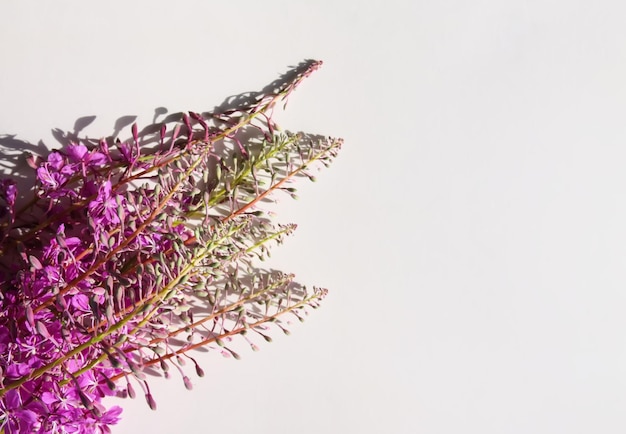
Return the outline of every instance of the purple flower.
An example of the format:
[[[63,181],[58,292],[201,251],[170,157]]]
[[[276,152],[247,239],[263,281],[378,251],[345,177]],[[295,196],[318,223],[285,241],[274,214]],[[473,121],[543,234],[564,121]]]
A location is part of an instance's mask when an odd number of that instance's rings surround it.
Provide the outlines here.
[[[60,224],[56,232],[57,237],[51,239],[48,245],[43,248],[43,262],[47,262],[54,266],[65,265],[68,263],[74,262],[74,256],[79,253],[79,249],[82,244],[81,240],[77,237],[67,237],[65,233],[65,224]],[[58,240],[61,240],[64,246],[62,248]],[[54,272],[58,274],[58,269]],[[48,272],[52,272],[52,270],[48,270]]]
[[[65,184],[70,177],[74,175],[76,171],[73,165],[68,165],[62,155],[57,152],[53,152],[48,157],[47,161],[41,164],[41,166],[37,168],[37,177],[43,186],[45,191],[50,192],[58,190],[61,186]],[[69,188],[65,193],[75,196],[75,192]],[[50,197],[58,197],[59,194],[55,195],[50,195]]]
[[[126,143],[120,143],[119,142],[118,147],[124,159],[129,165],[133,165],[136,161],[136,159],[132,154],[132,150],[130,145]]]
[[[100,188],[96,199],[89,203],[88,208],[89,216],[93,218],[94,222],[99,225],[107,226],[113,224],[118,224],[120,221],[116,211],[118,206],[116,200],[111,194],[112,186],[110,181],[105,181]]]
[[[63,279],[59,272],[58,268],[50,266],[46,266],[41,269],[34,271],[22,271],[18,272],[15,280],[25,294],[29,297],[34,299],[40,297],[42,297],[52,293],[54,288],[56,288],[63,283]]]
[[[52,392],[46,391],[41,394],[41,399],[43,403],[47,405],[50,411],[55,412],[66,412],[80,406],[81,405],[80,401],[75,399],[69,394],[64,393],[60,393],[57,391]]]
[[[66,151],[71,162],[74,163],[80,164],[82,169],[83,175],[86,176],[86,167],[97,167],[106,164],[108,158],[103,154],[96,151],[89,152],[86,146],[79,144],[72,144],[67,147]]]
[[[27,375],[32,371],[31,367],[26,363],[11,363],[7,368],[5,374],[7,378],[12,379],[18,379]]]
[[[8,390],[0,404],[0,426],[6,434],[14,434],[38,431],[39,425],[37,414],[35,411],[23,408],[22,403],[22,399],[19,392],[15,390]]]
[[[56,152],[52,152],[48,157],[47,160],[48,166],[52,167],[55,171],[60,171],[64,165],[65,163],[63,157],[60,153]]]
[[[51,166],[47,165],[41,165],[37,170],[37,178],[38,178],[45,190],[52,191],[56,190],[68,179],[63,175],[58,172],[54,171],[50,171]]]
[[[99,189],[99,185],[93,181],[84,181],[84,183],[81,190],[81,194],[84,198],[88,198],[92,196],[97,195]]]
[[[54,350],[54,345],[50,340],[38,335],[31,335],[24,338],[18,338],[18,343],[17,348],[23,357],[27,358],[27,365],[32,369],[36,369],[45,364],[44,359],[50,355],[51,355]],[[22,372],[19,376],[27,375]]]
[[[100,417],[99,423],[109,425],[116,424],[120,419],[120,415],[123,411],[121,407],[117,406],[113,406]]]
[[[89,305],[89,300],[88,296],[82,293],[78,293],[78,294],[72,296],[71,301],[71,305],[78,310],[84,312],[89,312],[92,310],[91,309]]]

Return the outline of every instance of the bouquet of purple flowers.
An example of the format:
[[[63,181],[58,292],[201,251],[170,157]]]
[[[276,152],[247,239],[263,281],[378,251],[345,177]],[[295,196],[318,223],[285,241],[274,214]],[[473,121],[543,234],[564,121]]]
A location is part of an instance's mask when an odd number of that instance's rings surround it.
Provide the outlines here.
[[[283,131],[273,121],[273,107],[285,99],[322,62],[308,61],[253,98],[235,100],[230,108],[213,113],[184,113],[179,121],[155,125],[140,132],[135,124],[129,142],[78,140],[44,158],[28,157],[37,179],[34,197],[21,201],[14,180],[0,180],[0,433],[106,433],[119,419],[121,407],[105,408],[101,399],[111,395],[135,397],[135,389],[142,390],[151,409],[157,407],[145,376],[179,374],[188,390],[192,385],[182,365],[191,361],[198,376],[203,374],[191,351],[201,347],[213,348],[228,356],[239,357],[229,346],[230,338],[238,334],[256,350],[255,336],[270,342],[269,326],[287,331],[285,316],[302,320],[308,307],[316,308],[327,290],[299,285],[290,274],[258,268],[258,260],[268,255],[268,245],[281,242],[296,226],[272,223],[262,205],[280,190],[294,196],[291,181],[300,175],[315,180],[311,172],[319,163],[327,166],[340,150],[342,140]]]

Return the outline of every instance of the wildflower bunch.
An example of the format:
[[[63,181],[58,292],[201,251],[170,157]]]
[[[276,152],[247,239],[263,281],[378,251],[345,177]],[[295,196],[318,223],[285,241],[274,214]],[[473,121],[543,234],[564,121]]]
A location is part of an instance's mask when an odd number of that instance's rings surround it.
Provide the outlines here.
[[[277,86],[219,113],[187,113],[178,121],[140,132],[133,124],[131,141],[77,141],[39,161],[31,159],[37,177],[36,197],[19,208],[17,187],[12,180],[0,181],[0,431],[6,433],[107,433],[120,417],[120,407],[105,408],[101,399],[110,395],[134,397],[138,386],[151,408],[157,407],[146,380],[146,374],[180,375],[187,389],[192,387],[184,361],[192,362],[198,376],[205,374],[190,352],[200,347],[214,348],[226,356],[239,357],[229,346],[230,339],[238,334],[256,350],[255,335],[269,342],[268,327],[277,327],[287,333],[285,317],[289,315],[301,320],[309,307],[316,308],[327,290],[297,285],[292,275],[256,268],[257,259],[267,257],[269,245],[281,242],[296,226],[273,223],[260,205],[279,191],[294,195],[290,181],[299,176],[314,179],[311,171],[317,163],[328,165],[341,147],[342,140],[281,131],[273,120],[273,107],[286,99],[302,80],[322,65],[313,60],[296,69]]]

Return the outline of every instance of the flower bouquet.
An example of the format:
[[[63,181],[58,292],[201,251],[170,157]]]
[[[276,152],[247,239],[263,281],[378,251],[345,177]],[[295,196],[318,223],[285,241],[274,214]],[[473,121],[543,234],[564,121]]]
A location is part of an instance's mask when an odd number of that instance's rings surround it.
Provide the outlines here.
[[[254,97],[235,100],[229,108],[211,113],[187,113],[175,121],[154,125],[141,131],[133,124],[132,139],[125,142],[109,139],[75,141],[43,158],[28,156],[36,181],[34,197],[20,201],[15,181],[0,180],[0,433],[89,433],[110,432],[110,427],[120,419],[121,407],[106,408],[101,400],[110,395],[134,397],[139,389],[152,409],[157,407],[146,380],[148,375],[179,375],[188,389],[192,387],[187,367],[193,366],[198,377],[204,372],[193,356],[193,350],[204,347],[238,359],[239,355],[228,346],[232,337],[238,335],[255,349],[258,339],[271,340],[267,330],[275,326],[288,334],[286,317],[302,320],[309,307],[316,308],[327,290],[298,285],[291,274],[258,268],[258,260],[268,256],[268,247],[283,240],[296,226],[275,224],[262,205],[279,192],[295,195],[291,181],[300,176],[315,180],[311,172],[317,164],[328,165],[340,149],[342,140],[282,131],[273,120],[274,105],[285,101],[304,79],[321,66],[320,61],[307,61]]]

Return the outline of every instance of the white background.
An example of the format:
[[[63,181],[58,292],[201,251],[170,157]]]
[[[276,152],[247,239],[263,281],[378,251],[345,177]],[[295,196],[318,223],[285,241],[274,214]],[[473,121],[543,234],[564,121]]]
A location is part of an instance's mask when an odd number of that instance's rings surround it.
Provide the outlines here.
[[[431,434],[484,433],[626,433],[626,84],[626,7],[622,1],[508,0],[450,1],[153,1],[5,1],[0,4],[0,134],[15,134],[17,139],[56,147],[50,129],[72,130],[76,118],[95,115],[97,120],[81,133],[96,137],[110,135],[119,116],[136,115],[140,124],[150,122],[157,106],[173,111],[210,109],[229,95],[258,90],[304,58],[323,59],[324,67],[301,86],[280,118],[286,128],[345,137],[345,148],[333,167],[319,174],[317,184],[301,183],[300,200],[280,202],[281,221],[299,223],[299,231],[274,253],[272,265],[297,274],[300,282],[328,287],[331,291],[322,308],[287,338],[274,331],[275,343],[262,345],[262,352],[244,351],[240,362],[212,354],[202,360],[207,377],[194,380],[195,390],[187,392],[178,378],[151,382],[159,411],[149,411],[142,397],[122,403],[126,410],[116,433],[424,433]]]

